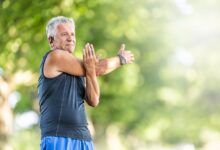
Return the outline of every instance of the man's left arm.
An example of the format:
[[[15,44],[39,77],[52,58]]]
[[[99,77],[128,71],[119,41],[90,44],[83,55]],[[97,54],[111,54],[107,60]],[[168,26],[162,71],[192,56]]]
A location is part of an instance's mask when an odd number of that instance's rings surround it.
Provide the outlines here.
[[[97,76],[101,76],[109,73],[113,71],[123,65],[132,63],[134,60],[134,56],[132,52],[127,50],[125,50],[125,46],[126,45],[122,44],[120,49],[118,55],[113,57],[104,59],[98,60],[98,63],[96,63],[96,74]]]

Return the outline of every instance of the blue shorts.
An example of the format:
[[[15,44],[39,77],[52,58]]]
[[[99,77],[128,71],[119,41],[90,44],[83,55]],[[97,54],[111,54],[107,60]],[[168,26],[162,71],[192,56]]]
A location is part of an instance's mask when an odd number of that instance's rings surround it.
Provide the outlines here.
[[[49,137],[44,137],[41,141],[41,150],[94,150],[93,142],[91,141],[79,140],[71,138],[62,137],[48,136]]]

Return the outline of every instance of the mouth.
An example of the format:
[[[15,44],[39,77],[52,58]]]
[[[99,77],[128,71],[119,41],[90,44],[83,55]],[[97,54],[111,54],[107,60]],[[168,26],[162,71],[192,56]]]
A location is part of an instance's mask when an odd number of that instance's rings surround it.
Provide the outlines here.
[[[69,46],[73,47],[75,45],[72,43],[68,44],[65,45],[68,46],[69,48]]]
[[[70,46],[74,46],[75,45],[75,41],[71,42],[69,42],[65,45]]]

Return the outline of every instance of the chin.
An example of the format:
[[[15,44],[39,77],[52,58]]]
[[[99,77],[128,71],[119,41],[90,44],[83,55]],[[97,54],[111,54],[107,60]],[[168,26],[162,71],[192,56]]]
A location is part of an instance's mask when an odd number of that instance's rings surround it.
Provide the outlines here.
[[[72,48],[66,48],[66,51],[70,52],[71,54],[74,50],[73,46]]]
[[[72,53],[74,51],[71,49],[72,50],[68,49],[65,51],[69,51],[67,52]]]

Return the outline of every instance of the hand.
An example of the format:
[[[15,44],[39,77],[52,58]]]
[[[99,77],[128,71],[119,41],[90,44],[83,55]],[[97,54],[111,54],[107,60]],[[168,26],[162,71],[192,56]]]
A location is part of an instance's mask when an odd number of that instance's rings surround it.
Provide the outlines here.
[[[125,50],[125,44],[122,44],[120,49],[119,50],[118,57],[119,55],[121,65],[128,64],[132,63],[134,60],[134,55],[131,51]]]
[[[85,46],[85,48],[83,50],[83,63],[86,70],[86,74],[91,74],[96,72],[95,67],[98,60],[97,59],[95,55],[94,49],[92,44],[87,43]]]

